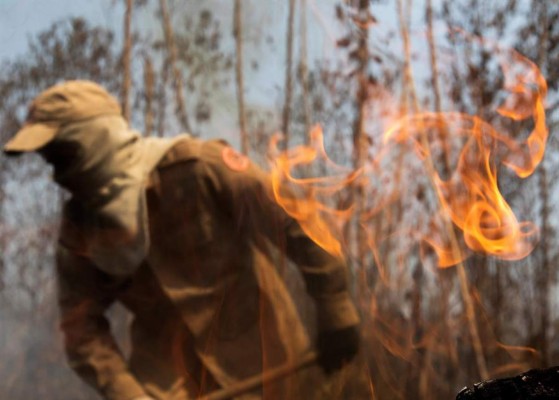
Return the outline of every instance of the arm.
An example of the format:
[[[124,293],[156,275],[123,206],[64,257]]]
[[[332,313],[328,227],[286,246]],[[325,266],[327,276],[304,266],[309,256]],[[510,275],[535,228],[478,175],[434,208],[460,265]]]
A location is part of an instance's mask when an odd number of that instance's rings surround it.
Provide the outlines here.
[[[96,389],[108,400],[129,400],[145,395],[144,390],[128,370],[127,365],[110,331],[110,325],[104,314],[107,308],[111,305],[123,283],[97,269],[85,258],[74,254],[60,245],[57,251],[57,269],[59,300],[61,315],[61,328],[65,337],[65,347],[70,365],[81,378]]]
[[[270,179],[268,175],[247,160],[239,160],[239,166],[247,165],[239,171],[231,168],[223,158],[224,145],[217,142],[208,142],[203,150],[206,170],[203,175],[208,177],[211,186],[223,203],[220,208],[228,211],[243,234],[249,235],[256,240],[263,235],[281,249],[285,250],[287,256],[296,263],[304,278],[308,293],[316,300],[319,332],[328,332],[337,331],[357,326],[359,322],[359,317],[348,291],[347,268],[344,260],[328,253],[312,241],[303,231],[297,222],[287,215],[273,198]]]

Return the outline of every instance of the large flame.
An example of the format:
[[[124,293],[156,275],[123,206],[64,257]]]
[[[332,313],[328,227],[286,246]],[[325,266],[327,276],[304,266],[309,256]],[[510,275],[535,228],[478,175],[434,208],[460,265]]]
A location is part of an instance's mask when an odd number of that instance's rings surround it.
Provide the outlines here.
[[[301,145],[284,152],[279,152],[277,145],[281,137],[277,134],[271,141],[271,152],[274,162],[271,174],[274,195],[277,201],[287,213],[298,221],[304,231],[310,238],[327,251],[336,256],[342,256],[341,234],[340,230],[353,214],[353,206],[341,210],[328,205],[328,199],[356,180],[360,175],[360,171],[345,172],[328,158],[323,145],[323,135],[321,127],[317,125],[310,131],[310,146]],[[302,167],[308,167],[319,161],[323,161],[323,167],[332,168],[338,173],[334,175],[314,178],[296,178],[293,173]]]
[[[366,178],[371,182],[379,179],[375,174],[382,162],[381,158],[390,153],[391,149],[404,145],[415,150],[416,158],[434,166],[431,149],[435,140],[453,144],[444,149],[449,157],[458,142],[461,148],[449,174],[440,174],[436,168],[425,168],[439,204],[437,215],[432,216],[429,233],[423,233],[419,240],[435,250],[439,267],[448,267],[461,261],[472,251],[511,260],[523,258],[533,249],[538,232],[532,222],[519,222],[499,189],[497,172],[501,163],[521,178],[529,177],[543,158],[548,132],[546,125],[544,103],[547,92],[547,85],[538,68],[526,58],[512,50],[503,50],[495,46],[492,50],[500,62],[504,78],[504,89],[509,95],[496,112],[505,120],[511,121],[520,126],[522,121],[533,119],[533,128],[525,139],[519,139],[479,117],[457,112],[422,112],[397,117],[386,129],[383,135],[383,147],[363,170],[335,174],[318,178],[295,178],[293,172],[303,166],[313,165],[319,160],[327,160],[328,165],[332,165],[324,150],[322,131],[316,126],[311,133],[311,144],[282,152],[277,149],[277,138],[271,143],[274,150],[272,170],[273,187],[277,202],[292,216],[298,220],[305,231],[318,244],[333,254],[342,253],[340,226],[348,221],[356,207],[348,207],[340,211],[327,198],[353,184],[357,177],[367,174]],[[370,209],[361,216],[362,225],[367,226],[367,217],[382,212],[384,199],[391,196],[372,198]],[[449,229],[442,221],[448,221],[452,232],[457,228],[461,231],[460,244],[453,243]],[[392,165],[394,175],[405,173],[400,165]]]

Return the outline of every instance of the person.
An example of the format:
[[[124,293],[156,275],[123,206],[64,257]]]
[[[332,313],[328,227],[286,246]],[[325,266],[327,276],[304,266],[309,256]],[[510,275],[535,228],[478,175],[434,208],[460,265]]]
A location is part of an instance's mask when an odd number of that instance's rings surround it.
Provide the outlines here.
[[[129,128],[116,99],[94,81],[66,81],[46,89],[32,101],[25,124],[3,147],[8,156],[37,151],[53,168],[55,181],[69,193],[62,212],[56,259],[61,327],[70,366],[107,400],[151,399],[184,400],[228,386],[276,366],[292,363],[311,349],[309,336],[274,260],[283,253],[297,266],[316,307],[316,348],[319,364],[327,374],[340,368],[354,357],[359,348],[358,314],[348,291],[346,263],[325,251],[306,236],[297,222],[289,217],[272,198],[268,175],[222,140],[202,140],[185,134],[170,138],[148,138]],[[133,315],[130,331],[131,353],[125,358],[114,339],[106,312],[114,302],[121,302]],[[261,398],[262,390],[239,398]]]

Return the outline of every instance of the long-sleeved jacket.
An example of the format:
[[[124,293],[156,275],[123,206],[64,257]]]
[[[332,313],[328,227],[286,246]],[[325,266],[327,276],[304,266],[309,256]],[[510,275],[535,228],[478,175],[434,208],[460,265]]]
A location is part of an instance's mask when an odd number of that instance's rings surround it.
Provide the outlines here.
[[[356,325],[358,317],[348,293],[345,264],[313,243],[293,220],[272,200],[268,176],[221,141],[205,141],[189,138],[178,142],[166,155],[154,170],[146,187],[151,244],[148,257],[132,277],[114,277],[98,269],[88,256],[88,227],[99,222],[90,220],[90,214],[76,201],[70,200],[65,206],[59,244],[57,265],[62,325],[70,364],[82,378],[95,387],[109,400],[128,400],[146,393],[158,399],[184,399],[259,373],[264,369],[294,360],[309,348],[309,341],[290,296],[273,261],[271,252],[285,254],[301,271],[309,294],[315,299],[319,329],[333,329]],[[122,302],[134,316],[131,331],[132,355],[126,361],[115,343],[104,312],[116,301]]]

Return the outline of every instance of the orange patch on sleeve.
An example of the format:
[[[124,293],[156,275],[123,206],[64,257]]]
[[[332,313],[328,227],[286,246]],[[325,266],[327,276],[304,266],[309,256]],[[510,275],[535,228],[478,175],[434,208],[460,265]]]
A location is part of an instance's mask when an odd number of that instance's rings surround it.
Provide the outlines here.
[[[248,169],[250,164],[250,160],[244,155],[238,152],[230,147],[224,147],[221,153],[223,161],[228,168],[234,171],[238,172],[242,172]]]

